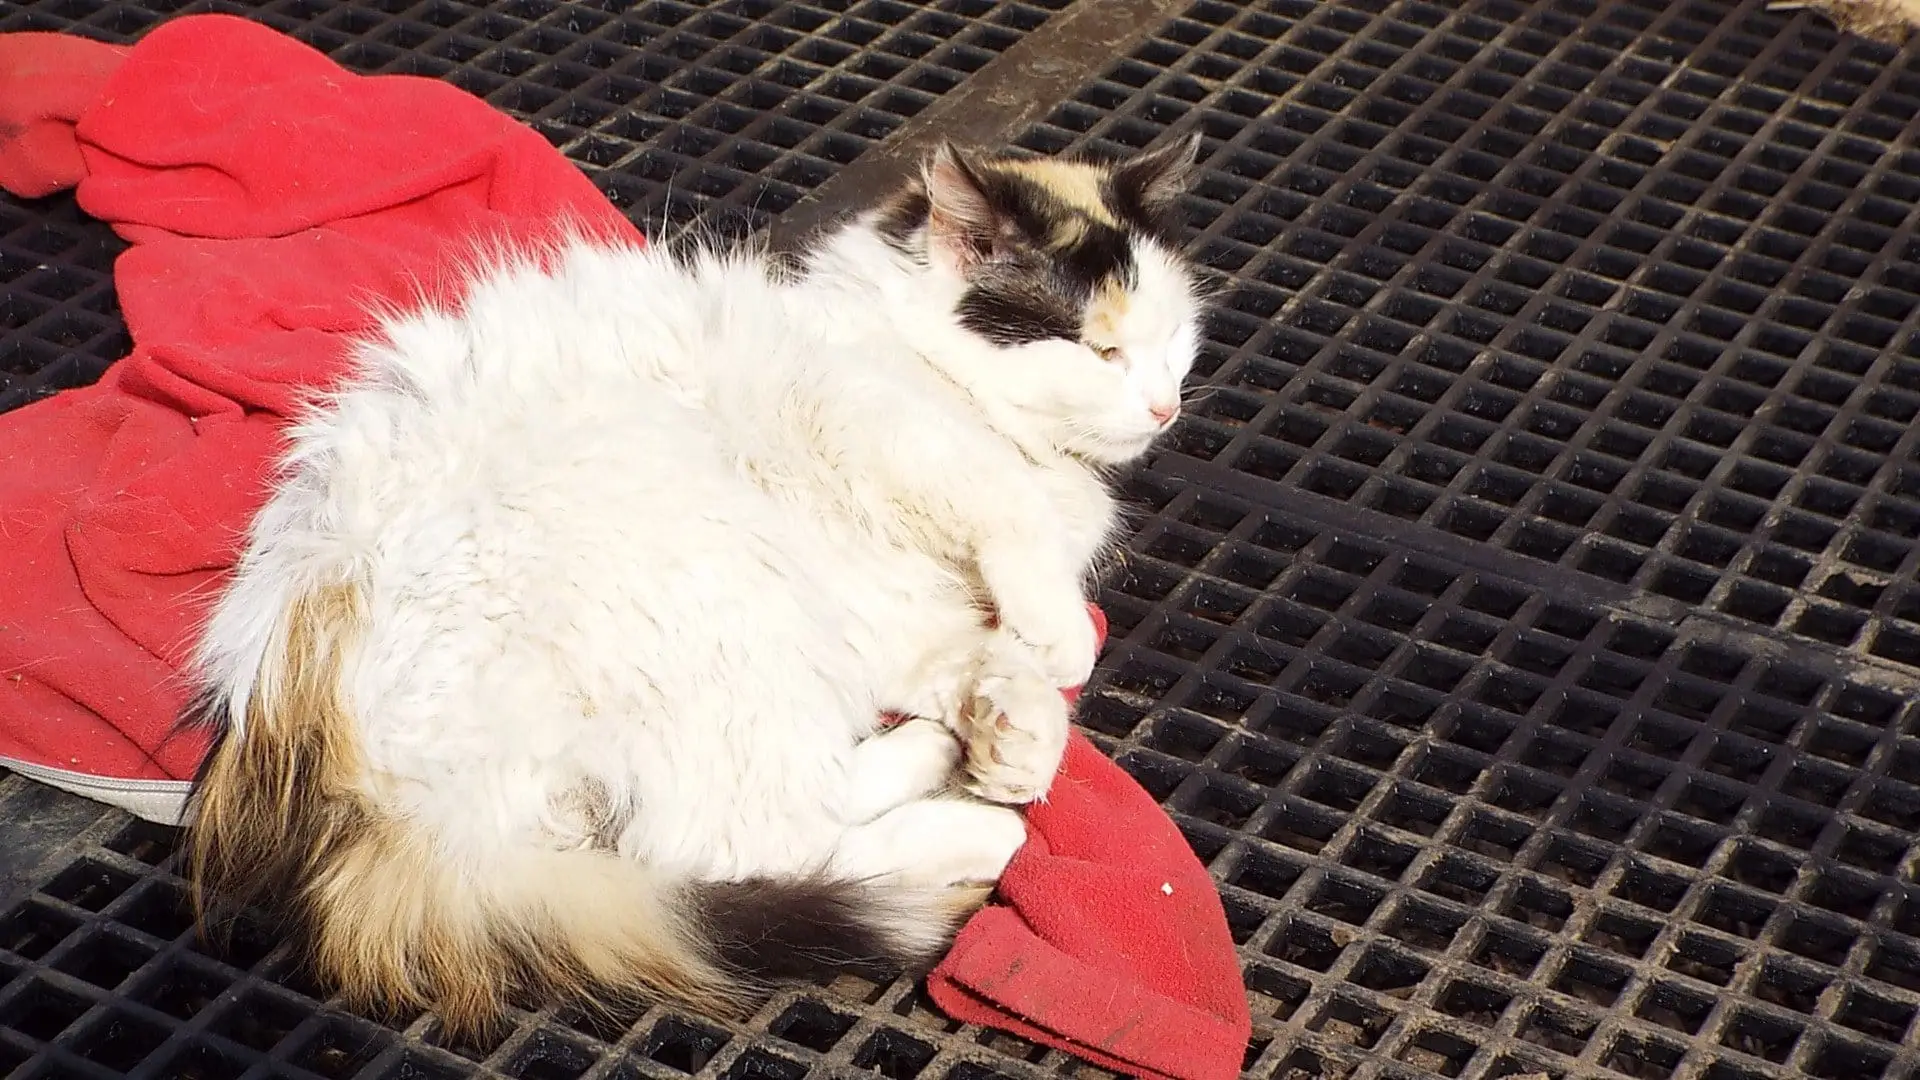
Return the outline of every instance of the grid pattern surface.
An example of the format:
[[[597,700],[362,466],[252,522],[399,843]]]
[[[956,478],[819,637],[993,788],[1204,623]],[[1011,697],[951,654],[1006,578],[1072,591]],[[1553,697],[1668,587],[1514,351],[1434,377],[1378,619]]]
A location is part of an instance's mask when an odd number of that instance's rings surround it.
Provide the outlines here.
[[[105,226],[79,212],[71,196],[49,198],[30,204],[0,195],[0,412],[61,390],[92,383],[131,348],[111,281],[112,261],[125,246]]]
[[[51,0],[28,4],[0,0],[0,31],[61,30],[122,42],[177,14],[221,11],[267,23],[325,51],[352,71],[442,77],[532,125],[590,174],[613,202],[650,231],[698,223],[723,234],[758,229],[1064,7],[1069,0],[817,0],[725,0],[721,3],[524,0],[474,4],[457,0]],[[0,409],[92,380],[125,350],[125,337],[96,329],[115,315],[107,277],[115,245],[58,199],[53,213],[0,197],[0,331]],[[58,268],[32,272],[51,255],[62,255]]]
[[[1908,1080],[1920,1075],[1920,595],[1909,592],[1920,519],[1920,350],[1911,342],[1920,275],[1911,227],[1920,156],[1898,147],[1920,105],[1920,55],[1838,36],[1810,15],[1770,15],[1746,3],[1198,0],[1019,140],[1035,150],[1127,150],[1176,128],[1209,137],[1191,212],[1196,250],[1237,284],[1201,363],[1206,385],[1168,447],[1128,487],[1138,521],[1123,568],[1102,590],[1114,637],[1081,710],[1082,725],[1167,807],[1220,884],[1256,1013],[1249,1080],[1539,1076],[1647,1080]],[[488,1046],[441,1046],[430,1015],[384,1025],[328,1004],[271,929],[251,926],[224,951],[200,943],[184,919],[170,832],[108,816],[84,835],[73,858],[0,919],[0,1071],[39,1077],[822,1077],[856,1073],[917,1080],[1105,1074],[1009,1037],[944,1021],[910,982],[791,989],[740,1026],[659,1010],[607,1024],[545,1009]],[[790,22],[825,5],[500,5],[484,10],[433,1],[355,6],[280,2],[258,9],[359,67],[443,74],[532,120],[644,218],[781,210],[811,185],[723,164],[735,137],[827,175],[842,162],[825,151],[859,122],[852,104],[789,146],[754,142],[849,72],[882,83],[869,95],[936,94],[964,78],[914,7],[868,0],[809,28]],[[105,277],[114,244],[61,202],[0,205],[0,369],[29,372],[0,403],[93,378],[125,346]],[[104,34],[134,33],[158,7],[44,0],[0,7],[0,29],[78,20]],[[991,41],[1060,5],[933,6]],[[782,105],[752,97],[790,59],[814,72]],[[742,184],[706,192],[685,179],[732,170]],[[620,30],[666,11],[645,41]]]
[[[1920,465],[1920,346],[1914,342],[1920,251],[1912,231],[1920,164],[1909,137],[1920,94],[1915,54],[1837,34],[1810,14],[1766,14],[1763,4],[1493,0],[1461,6],[1382,0],[1232,4],[1200,0],[1022,138],[1038,151],[1140,147],[1170,127],[1207,135],[1206,173],[1190,206],[1203,256],[1240,285],[1235,314],[1223,320],[1205,369],[1214,388],[1174,441],[1187,475],[1236,473],[1300,491],[1523,557],[1830,648],[1920,669]]]
[[[181,12],[226,11],[275,26],[326,52],[353,71],[431,76],[452,82],[535,127],[597,178],[611,199],[648,224],[716,218],[718,209],[737,211],[756,227],[783,210],[1064,7],[1068,0],[729,0],[710,4],[673,0],[501,0],[488,4],[455,0],[55,0],[0,7],[0,29],[69,29],[122,39]]]
[[[1249,1075],[1281,1077],[1554,1075],[1643,1078],[1898,1077],[1920,1064],[1909,1031],[1920,997],[1920,892],[1913,885],[1920,808],[1920,716],[1911,693],[1822,664],[1758,656],[1713,634],[1559,600],[1555,594],[1227,494],[1147,475],[1136,486],[1153,515],[1131,543],[1128,567],[1106,596],[1116,640],[1080,717],[1175,815],[1221,885],[1260,1025]]]
[[[293,949],[265,925],[242,923],[223,946],[209,946],[193,928],[183,882],[173,875],[175,832],[115,815],[90,833],[82,850],[62,871],[0,919],[0,1075],[50,1077],[340,1078],[351,1077],[438,1080],[479,1075],[541,1079],[718,1077],[787,1080],[862,1070],[898,1080],[924,1076],[976,1080],[1033,1074],[1043,1055],[1036,1047],[945,1021],[910,981],[885,986],[844,978],[826,989],[784,991],[745,1024],[727,1025],[661,1009],[611,1020],[563,1010],[518,1015],[510,1033],[483,1045],[443,1041],[431,1016],[370,1019],[331,1006],[298,966]]]

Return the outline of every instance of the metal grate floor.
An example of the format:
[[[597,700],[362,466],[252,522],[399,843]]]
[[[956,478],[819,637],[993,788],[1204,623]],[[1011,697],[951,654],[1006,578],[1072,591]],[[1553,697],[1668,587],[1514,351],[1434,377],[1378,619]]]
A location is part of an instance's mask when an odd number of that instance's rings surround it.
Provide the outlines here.
[[[1207,388],[1166,448],[1127,482],[1139,519],[1126,568],[1102,592],[1115,631],[1081,721],[1173,814],[1221,884],[1256,1011],[1246,1075],[1277,1080],[1519,1076],[1700,1080],[1920,1078],[1920,535],[1920,152],[1909,148],[1920,103],[1920,54],[1841,36],[1808,12],[1768,14],[1762,1],[1268,0],[640,3],[279,0],[235,9],[295,31],[357,68],[443,75],[534,122],[640,219],[762,224],[821,214],[941,129],[985,133],[1038,150],[1138,148],[1171,129],[1209,136],[1191,211],[1196,249],[1238,285],[1200,366]],[[389,1029],[329,1006],[266,927],[212,955],[183,921],[169,832],[0,778],[0,1071],[38,1077],[821,1077],[864,1071],[902,1080],[1102,1074],[1012,1038],[945,1022],[912,984],[840,983],[785,993],[741,1028],[657,1009],[610,1028],[545,1010],[493,1047],[440,1047],[430,1017]],[[64,201],[0,202],[0,408],[93,379],[125,346],[106,275],[116,244]],[[0,0],[0,29],[67,28],[125,38],[172,11],[169,0]],[[972,86],[1019,86],[1024,72],[1062,94],[1013,106]]]

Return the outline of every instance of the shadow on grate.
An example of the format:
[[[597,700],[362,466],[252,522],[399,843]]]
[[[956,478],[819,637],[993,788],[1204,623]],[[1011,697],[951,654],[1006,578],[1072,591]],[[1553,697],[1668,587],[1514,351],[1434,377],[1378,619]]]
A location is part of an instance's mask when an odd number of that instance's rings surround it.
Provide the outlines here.
[[[1279,2],[1251,7],[1200,0],[1021,139],[1034,150],[1141,147],[1169,126],[1208,136],[1204,175],[1190,204],[1202,255],[1240,285],[1234,314],[1222,320],[1205,367],[1211,386],[1163,460],[1184,474],[1273,484],[1271,498],[1302,491],[1376,515],[1376,529],[1412,522],[1451,536],[1825,647],[1920,669],[1920,594],[1912,590],[1920,516],[1915,416],[1920,413],[1920,267],[1912,226],[1920,157],[1899,143],[1920,103],[1915,54],[1840,36],[1810,14],[1767,14],[1762,3],[1557,3]]]

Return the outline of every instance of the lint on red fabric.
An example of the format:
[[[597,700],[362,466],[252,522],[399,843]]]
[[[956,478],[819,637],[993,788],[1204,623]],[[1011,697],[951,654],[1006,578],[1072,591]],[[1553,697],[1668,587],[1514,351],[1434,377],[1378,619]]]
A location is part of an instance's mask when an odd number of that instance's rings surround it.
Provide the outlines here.
[[[179,675],[210,601],[226,579],[299,403],[343,374],[349,337],[370,328],[369,307],[434,298],[478,240],[537,242],[563,226],[639,238],[585,176],[533,131],[451,85],[409,76],[355,76],[300,42],[242,19],[208,14],[169,21],[129,49],[47,32],[0,35],[0,187],[29,199],[72,188],[81,207],[132,243],[113,271],[133,350],[99,381],[0,416],[0,765],[161,822],[173,823],[206,743],[171,731],[184,694]],[[958,1019],[1009,1031],[1143,1079],[1221,1080],[1238,1075],[1251,1024],[1234,948],[1214,884],[1173,823],[1141,787],[1076,732],[1048,800],[1029,809],[1029,841],[928,983],[936,1004]]]

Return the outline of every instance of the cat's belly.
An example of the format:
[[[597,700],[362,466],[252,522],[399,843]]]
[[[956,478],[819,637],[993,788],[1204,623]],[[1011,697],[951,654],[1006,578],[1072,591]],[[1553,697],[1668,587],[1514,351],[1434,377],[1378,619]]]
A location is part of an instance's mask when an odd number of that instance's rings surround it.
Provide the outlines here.
[[[812,860],[835,838],[849,752],[877,724],[888,667],[906,662],[917,630],[933,631],[937,570],[770,499],[730,469],[692,415],[661,407],[640,423],[597,424],[584,416],[540,430],[500,428],[465,446],[444,431],[405,441],[364,477],[335,476],[336,486],[375,488],[344,524],[373,550],[371,633],[353,681],[367,759],[393,797],[461,843],[600,844],[684,872],[716,877]]]

